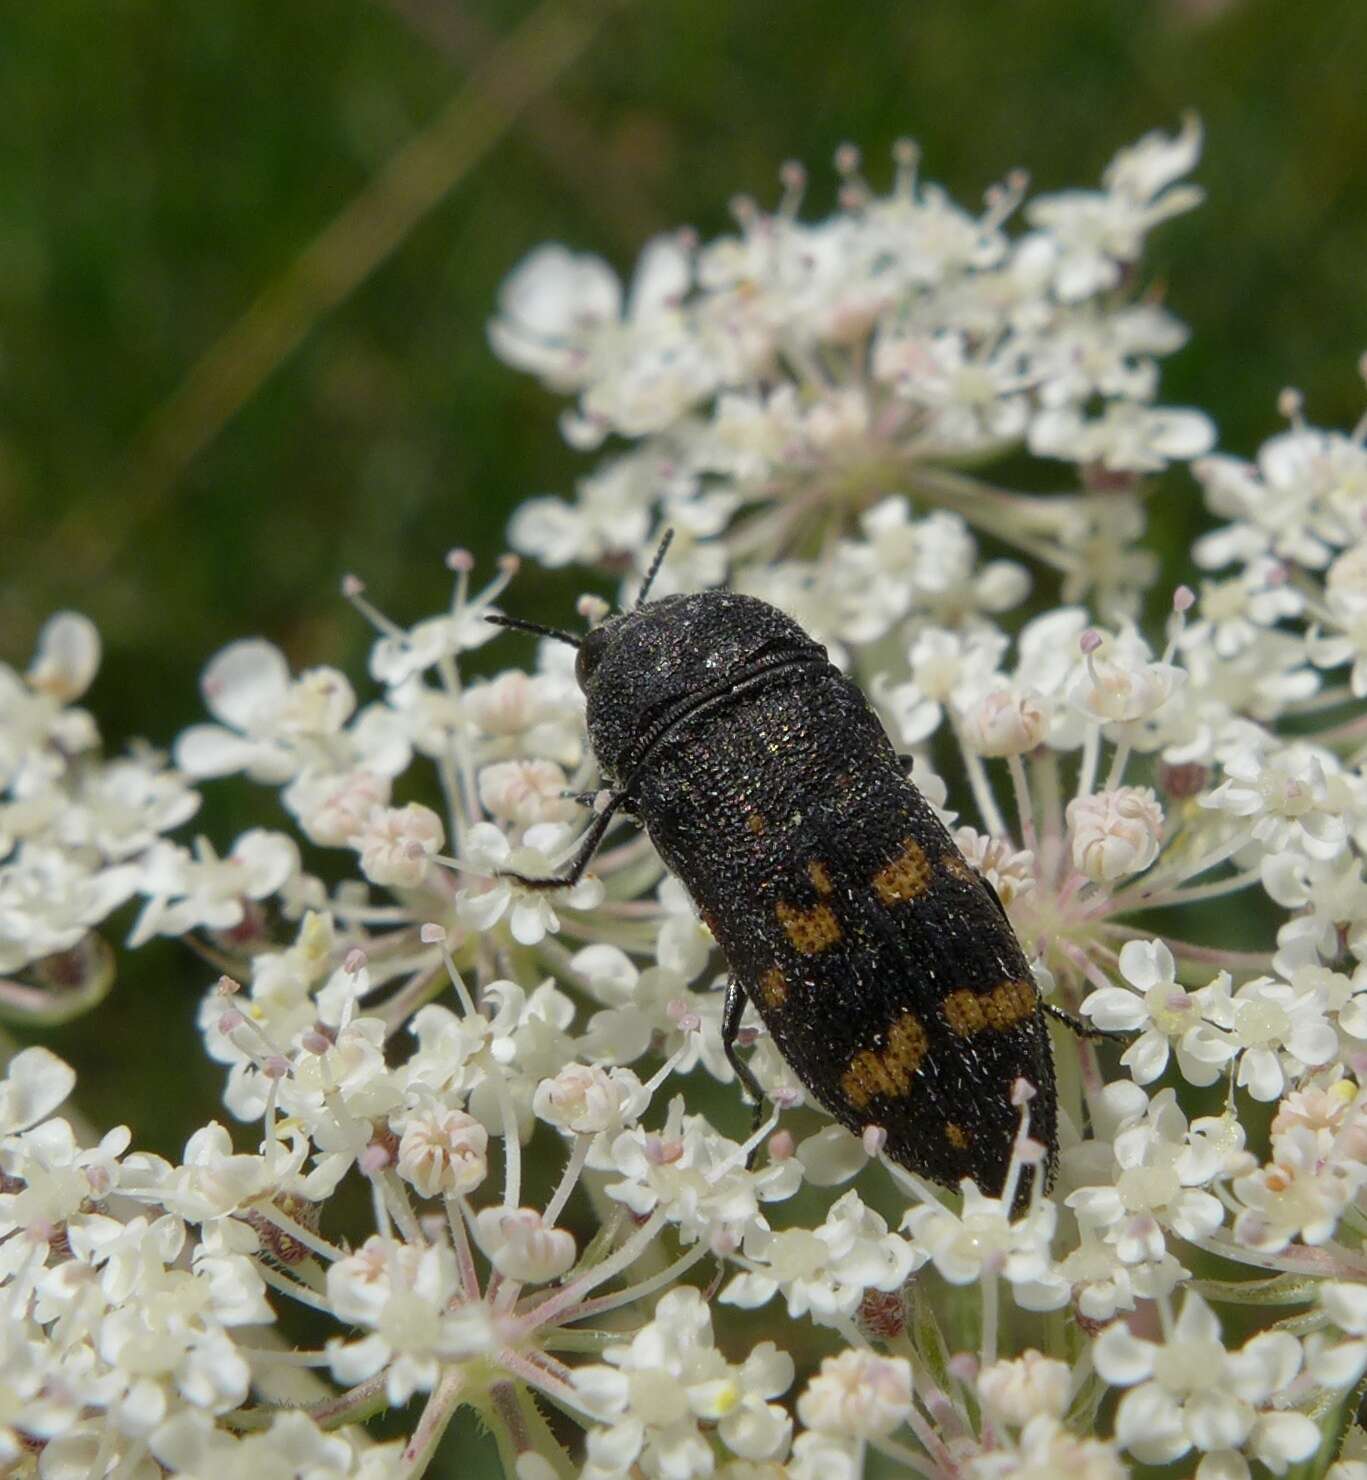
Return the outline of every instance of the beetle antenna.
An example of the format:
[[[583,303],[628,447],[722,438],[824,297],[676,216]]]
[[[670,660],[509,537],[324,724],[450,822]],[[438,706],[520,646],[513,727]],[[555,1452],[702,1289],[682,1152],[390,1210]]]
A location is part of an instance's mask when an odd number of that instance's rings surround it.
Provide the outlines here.
[[[525,631],[557,640],[577,648],[581,645],[581,638],[568,632],[519,618],[496,613],[486,614],[485,620],[492,624],[512,629]]]
[[[674,537],[675,531],[671,526],[665,532],[647,573],[636,603],[637,608],[645,603],[650,589],[656,577]]]

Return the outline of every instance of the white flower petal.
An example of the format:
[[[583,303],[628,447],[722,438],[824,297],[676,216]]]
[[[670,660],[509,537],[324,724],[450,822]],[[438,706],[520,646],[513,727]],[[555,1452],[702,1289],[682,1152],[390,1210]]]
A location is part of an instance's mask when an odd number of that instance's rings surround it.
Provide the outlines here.
[[[1129,1386],[1142,1381],[1152,1375],[1157,1348],[1152,1342],[1134,1336],[1123,1321],[1108,1326],[1097,1336],[1093,1348],[1093,1361],[1097,1371],[1106,1382],[1114,1386]]]
[[[1307,1459],[1316,1452],[1323,1438],[1319,1427],[1303,1414],[1292,1412],[1275,1412],[1261,1415],[1254,1426],[1249,1446],[1257,1457],[1280,1475],[1287,1466]]]
[[[48,1116],[70,1094],[76,1083],[75,1071],[47,1048],[36,1046],[22,1050],[10,1061],[5,1079],[0,1084],[0,1134],[7,1135],[25,1129]]]

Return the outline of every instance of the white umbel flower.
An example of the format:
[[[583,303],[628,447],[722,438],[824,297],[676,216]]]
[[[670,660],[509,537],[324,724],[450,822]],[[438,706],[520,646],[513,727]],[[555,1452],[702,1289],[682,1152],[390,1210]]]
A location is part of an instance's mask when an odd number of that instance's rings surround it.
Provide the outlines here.
[[[1121,1322],[1105,1328],[1094,1344],[1093,1357],[1098,1373],[1112,1385],[1131,1388],[1121,1400],[1115,1419],[1116,1440],[1143,1464],[1171,1463],[1194,1447],[1210,1453],[1241,1449],[1280,1472],[1286,1463],[1308,1457],[1320,1443],[1319,1428],[1301,1413],[1259,1410],[1290,1387],[1302,1365],[1301,1342],[1287,1332],[1266,1332],[1251,1338],[1239,1352],[1230,1353],[1221,1342],[1219,1322],[1199,1296],[1189,1291],[1168,1340],[1161,1345],[1135,1336]]]
[[[362,872],[373,884],[408,889],[417,888],[426,878],[432,857],[441,850],[444,840],[444,830],[440,817],[431,809],[416,802],[401,808],[374,809],[360,832],[351,842],[360,854]]]
[[[910,1365],[904,1358],[884,1357],[870,1351],[849,1350],[824,1359],[820,1370],[797,1401],[798,1415],[807,1428],[862,1438],[887,1436],[903,1422],[911,1410],[912,1382]]]
[[[525,888],[503,875],[505,870],[520,873],[530,878],[555,877],[559,862],[552,854],[564,843],[566,832],[560,824],[542,823],[527,830],[520,847],[514,848],[505,833],[492,823],[482,822],[471,827],[466,836],[467,872],[490,876],[488,887],[462,889],[457,897],[457,911],[461,921],[479,930],[488,930],[507,912],[512,936],[520,945],[534,945],[559,929],[559,920],[547,891]],[[604,897],[604,887],[598,878],[586,875],[564,893],[564,904],[573,909],[593,909]]]
[[[400,1175],[426,1197],[463,1195],[477,1188],[487,1175],[488,1132],[480,1122],[461,1110],[434,1105],[414,1111],[407,1119],[398,1147],[397,1168]]]
[[[1005,689],[996,689],[984,696],[967,712],[962,727],[963,738],[977,752],[988,757],[1022,756],[1043,742],[1049,728],[1050,714],[1036,695],[1017,694]]]
[[[1076,673],[1069,695],[1074,705],[1089,718],[1102,723],[1125,724],[1146,718],[1157,712],[1186,680],[1186,671],[1167,662],[1154,660],[1146,643],[1131,625],[1114,635],[1093,632],[1093,640],[1084,644],[1085,660]]]
[[[1163,836],[1164,813],[1156,794],[1147,787],[1125,786],[1072,800],[1067,809],[1073,865],[1093,882],[1108,884],[1146,869],[1156,860]]]
[[[574,802],[565,796],[566,778],[562,768],[552,761],[531,758],[498,762],[482,769],[477,780],[480,799],[490,816],[525,827],[540,823],[569,821],[575,816],[577,809]]]
[[[998,1421],[1016,1427],[1023,1427],[1039,1414],[1062,1419],[1070,1396],[1071,1372],[1068,1364],[1044,1356],[1031,1348],[1018,1358],[1003,1360],[983,1369],[977,1377],[978,1390],[984,1404]]]
[[[1238,1050],[1228,1031],[1231,1015],[1228,973],[1221,973],[1208,986],[1194,990],[1176,982],[1176,963],[1168,946],[1161,939],[1127,941],[1120,951],[1118,966],[1126,986],[1103,987],[1092,993],[1081,1003],[1081,1013],[1102,1030],[1139,1033],[1120,1058],[1138,1084],[1149,1084],[1164,1072],[1174,1047],[1179,1068],[1187,1082],[1201,1086],[1214,1084]]]
[[[1131,1473],[1114,1443],[1094,1438],[1080,1438],[1064,1426],[1058,1418],[1043,1413],[1031,1419],[1014,1442],[968,1458],[962,1472],[972,1480],[1052,1480],[1066,1475],[1069,1480],[1127,1480]]]
[[[480,1244],[497,1270],[508,1278],[520,1281],[542,1283],[558,1278],[573,1265],[576,1255],[574,1236],[564,1229],[545,1227],[541,1212],[531,1208],[511,1209],[499,1207],[481,1209],[476,1221]]]
[[[533,1111],[541,1119],[558,1128],[578,1134],[593,1134],[620,1129],[630,1116],[632,1103],[640,1091],[639,1080],[628,1070],[607,1071],[601,1067],[572,1063],[537,1085],[532,1102]]]

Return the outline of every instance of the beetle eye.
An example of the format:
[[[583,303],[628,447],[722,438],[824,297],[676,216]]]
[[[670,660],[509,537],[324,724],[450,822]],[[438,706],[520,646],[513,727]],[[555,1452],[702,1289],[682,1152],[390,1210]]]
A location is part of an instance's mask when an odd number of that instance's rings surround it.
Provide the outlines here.
[[[581,689],[586,689],[602,657],[607,645],[607,636],[604,628],[596,628],[585,634],[580,643],[575,664],[576,679]]]

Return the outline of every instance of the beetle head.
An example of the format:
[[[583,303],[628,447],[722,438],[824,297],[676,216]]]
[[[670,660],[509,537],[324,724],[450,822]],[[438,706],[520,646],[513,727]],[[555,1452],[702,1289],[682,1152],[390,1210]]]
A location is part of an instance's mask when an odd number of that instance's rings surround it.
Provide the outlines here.
[[[810,659],[824,658],[824,651],[796,622],[762,599],[724,591],[667,596],[607,620],[581,638],[575,672],[588,701],[587,720],[592,747],[607,777],[619,784],[627,779],[625,772],[661,721],[742,679],[785,655]]]

